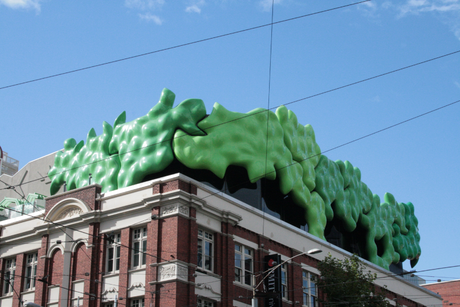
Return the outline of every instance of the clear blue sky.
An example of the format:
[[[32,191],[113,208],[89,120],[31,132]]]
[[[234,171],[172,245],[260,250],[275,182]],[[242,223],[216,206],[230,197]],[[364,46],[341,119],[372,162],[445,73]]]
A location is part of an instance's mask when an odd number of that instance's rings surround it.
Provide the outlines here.
[[[86,140],[86,134],[93,126],[100,135],[103,120],[111,124],[122,111],[127,111],[127,120],[132,120],[147,113],[156,103],[164,86],[176,93],[176,103],[188,98],[202,98],[209,114],[215,101],[232,111],[247,112],[258,107],[274,107],[420,62],[460,50],[460,0],[409,0],[373,1],[274,25],[271,65],[271,90],[269,96],[270,26],[57,77],[13,87],[8,86],[22,82],[270,23],[271,19],[271,1],[227,0],[174,0],[79,1],[35,0],[0,0],[0,146],[24,166],[27,162],[61,149],[65,139]],[[399,202],[414,202],[421,235],[422,256],[415,269],[423,270],[460,264],[459,198],[460,186],[460,102],[451,106],[326,153],[331,160],[347,160],[362,170],[362,180],[380,197],[390,191]],[[460,52],[437,60],[288,105],[297,115],[300,123],[313,125],[319,146],[325,151],[460,99]],[[348,1],[275,0],[274,22],[353,3]],[[419,273],[427,281],[460,279],[460,267]],[[407,261],[404,268],[411,269]]]

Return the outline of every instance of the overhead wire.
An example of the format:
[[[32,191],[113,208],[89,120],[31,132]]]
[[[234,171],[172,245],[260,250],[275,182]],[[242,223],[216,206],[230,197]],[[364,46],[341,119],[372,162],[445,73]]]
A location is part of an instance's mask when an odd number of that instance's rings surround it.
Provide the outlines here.
[[[258,29],[299,19],[344,8],[372,1],[370,0],[361,1],[315,12],[294,17],[293,17],[278,21],[247,28],[214,36],[202,39],[176,45],[156,50],[135,55],[114,60],[101,63],[80,68],[59,73],[42,77],[21,82],[0,87],[0,90],[23,85],[35,82],[57,77],[82,71],[104,66],[129,60],[154,54],[179,48],[217,39],[242,33]]]
[[[58,74],[36,79],[15,84],[0,88],[3,89],[24,84],[38,81],[76,72],[110,64],[135,58],[163,51],[193,44],[209,40],[239,33],[271,25],[272,27],[272,36],[273,34],[273,25],[279,23],[320,13],[318,12],[289,19],[273,23],[273,10],[272,13],[272,20],[270,24],[260,26],[234,32],[214,37],[163,49],[142,54],[117,60],[103,63],[79,69]],[[355,82],[339,87],[310,96],[309,96],[283,104],[287,105],[315,97],[350,86],[354,85],[380,77],[425,63],[451,55],[458,53],[460,50],[454,52],[414,64],[398,69],[372,77]],[[322,154],[347,145],[373,135],[384,131],[412,120],[426,115],[457,103],[460,101],[459,100],[440,107],[403,121],[366,135],[320,153]],[[369,1],[371,0],[367,0],[340,7],[339,8],[345,7]],[[268,106],[267,111],[271,110],[270,105],[270,91],[269,89]],[[24,198],[25,197],[15,190],[13,185],[5,189],[13,188],[14,191]],[[270,68],[271,66],[271,52],[270,54]],[[334,9],[329,9],[321,12],[329,11]],[[22,184],[17,186],[21,188]]]
[[[459,54],[460,50],[448,53],[419,62],[380,74],[353,82],[308,96],[279,105],[275,107],[271,107],[270,110],[277,108],[284,105],[284,106],[296,103],[310,99],[352,86],[397,72],[430,62],[444,58],[452,55]],[[391,128],[400,124],[428,114],[458,103],[458,100],[428,111],[407,120],[372,133],[370,134],[330,149],[325,152],[327,152],[354,142],[358,140],[380,132]],[[249,114],[245,114],[239,118],[213,125],[205,129],[205,131],[219,126],[234,122],[269,111],[264,109],[260,111]],[[129,154],[147,147],[154,146],[163,143],[172,141],[175,139],[185,136],[175,136],[171,139],[167,139],[151,144],[147,146],[134,149],[122,154],[116,154],[121,155]],[[102,162],[113,157],[114,155],[75,167],[68,169],[62,172],[68,172],[83,167]],[[24,182],[22,184],[12,185],[5,188],[0,188],[0,190],[4,190],[38,181],[45,179],[49,176],[45,176]]]

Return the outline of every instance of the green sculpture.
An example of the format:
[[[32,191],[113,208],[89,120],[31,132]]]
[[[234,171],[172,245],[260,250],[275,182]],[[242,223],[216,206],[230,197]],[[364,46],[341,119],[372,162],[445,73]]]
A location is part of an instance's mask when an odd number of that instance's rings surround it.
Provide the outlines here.
[[[229,166],[238,166],[246,169],[249,180],[253,183],[263,178],[270,180],[278,179],[280,193],[291,196],[295,204],[304,209],[309,233],[324,239],[327,225],[334,225],[343,233],[359,236],[361,249],[369,261],[388,269],[390,264],[409,259],[414,266],[420,254],[418,224],[412,204],[397,203],[392,194],[386,193],[383,204],[361,180],[361,172],[348,161],[332,161],[322,155],[312,127],[300,125],[294,113],[281,105],[275,113],[265,109],[256,109],[245,114],[229,111],[219,104],[215,104],[211,113],[208,117],[203,102],[198,99],[187,99],[172,109],[175,96],[171,91],[164,89],[159,102],[146,115],[128,123],[124,111],[115,121],[113,128],[107,123],[103,122],[103,134],[98,137],[92,128],[88,134],[86,145],[69,138],[64,144],[64,150],[56,155],[55,164],[48,174],[52,181],[50,194],[55,194],[65,182],[68,190],[85,186],[91,182],[101,184],[104,192],[118,189],[142,182],[146,176],[161,172],[176,159],[190,169],[207,170],[223,179]]]

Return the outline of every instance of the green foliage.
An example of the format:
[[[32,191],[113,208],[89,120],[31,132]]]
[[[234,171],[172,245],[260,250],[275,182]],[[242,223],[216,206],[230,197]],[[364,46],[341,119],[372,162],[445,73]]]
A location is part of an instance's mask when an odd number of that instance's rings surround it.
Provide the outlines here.
[[[323,294],[324,299],[319,300],[325,304],[322,306],[343,306],[350,307],[357,306],[388,307],[392,305],[385,298],[383,290],[377,290],[373,283],[377,275],[367,271],[365,266],[356,255],[351,256],[353,257],[340,260],[329,255],[319,263],[318,268],[321,272],[321,276],[317,281],[318,290]]]

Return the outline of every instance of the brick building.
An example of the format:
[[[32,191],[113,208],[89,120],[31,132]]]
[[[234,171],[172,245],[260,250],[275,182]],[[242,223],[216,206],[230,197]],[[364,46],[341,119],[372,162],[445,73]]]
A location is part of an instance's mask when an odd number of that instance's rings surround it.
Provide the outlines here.
[[[87,306],[102,307],[125,306],[211,306],[218,307],[231,306],[244,307],[251,306],[254,282],[260,282],[264,255],[279,254],[285,263],[282,267],[282,306],[312,306],[320,293],[311,278],[319,274],[316,264],[329,253],[338,258],[350,257],[350,253],[334,245],[310,235],[305,231],[240,200],[192,178],[177,173],[106,193],[101,193],[101,187],[96,184],[47,197],[45,210],[0,222],[1,231],[0,242],[1,290],[0,307],[21,306],[21,302],[34,302],[42,306]],[[415,307],[422,306],[441,306],[439,295],[412,284],[393,273],[364,260],[370,270],[378,274],[376,285],[387,287],[387,298],[395,305]],[[306,251],[315,248],[321,249],[322,253],[307,256]],[[263,306],[263,299],[259,299],[259,306]]]
[[[436,293],[442,297],[443,303],[442,302],[443,307],[453,306],[460,305],[460,280],[452,280],[450,281],[446,281],[427,284],[421,286],[425,288]]]
[[[261,284],[266,256],[274,257],[279,264],[279,286],[279,301],[284,307],[295,306],[315,307],[321,294],[314,281],[320,273],[316,265],[327,255],[342,259],[358,253],[369,270],[377,274],[376,287],[386,287],[385,292],[392,305],[414,307],[442,305],[440,296],[402,278],[402,261],[409,259],[414,266],[420,255],[418,224],[412,203],[398,203],[389,192],[381,200],[361,180],[361,172],[348,161],[332,161],[322,154],[311,125],[300,125],[294,113],[282,105],[275,112],[256,109],[246,114],[230,111],[216,103],[209,116],[202,100],[189,98],[173,108],[175,94],[164,88],[158,103],[144,116],[126,123],[126,113],[121,113],[112,126],[104,121],[101,135],[90,129],[85,142],[67,139],[62,150],[31,162],[12,176],[0,175],[0,307],[17,307],[29,302],[48,307],[83,306],[87,307],[142,306],[250,307],[252,298],[266,292]],[[19,188],[29,199],[16,200]],[[268,297],[260,297],[258,307],[263,306]],[[314,248],[322,253],[309,254]]]

